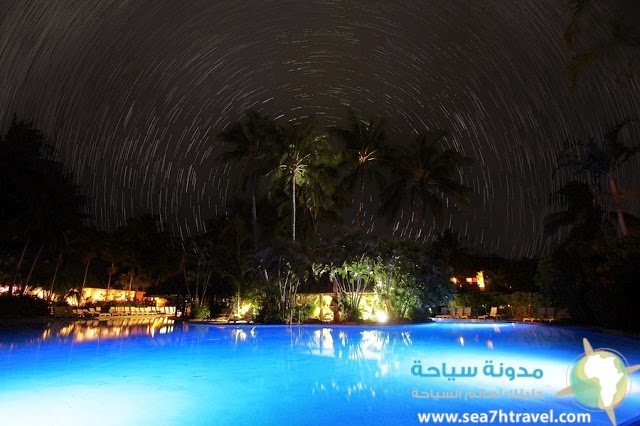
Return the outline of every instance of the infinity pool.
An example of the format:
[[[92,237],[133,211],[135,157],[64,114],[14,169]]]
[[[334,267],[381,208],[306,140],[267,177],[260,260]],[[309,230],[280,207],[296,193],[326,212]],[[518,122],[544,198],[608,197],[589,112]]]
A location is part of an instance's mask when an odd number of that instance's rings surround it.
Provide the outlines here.
[[[125,425],[401,425],[450,423],[424,416],[439,413],[467,415],[468,424],[543,424],[541,415],[553,411],[554,418],[576,419],[587,414],[594,425],[612,425],[604,410],[583,406],[573,395],[554,396],[569,385],[569,370],[586,353],[582,340],[586,338],[594,350],[602,347],[619,354],[628,366],[640,364],[640,342],[630,338],[569,327],[488,322],[429,323],[418,325],[369,327],[351,326],[306,326],[200,325],[176,323],[166,318],[143,321],[74,323],[37,330],[0,333],[0,423],[10,425]],[[630,374],[625,397],[613,409],[617,424],[640,424],[640,371]]]

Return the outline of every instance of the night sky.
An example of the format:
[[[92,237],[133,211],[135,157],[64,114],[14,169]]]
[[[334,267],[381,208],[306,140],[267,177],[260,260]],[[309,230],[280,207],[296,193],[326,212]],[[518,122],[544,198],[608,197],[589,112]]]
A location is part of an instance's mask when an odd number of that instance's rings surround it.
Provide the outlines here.
[[[569,17],[565,1],[556,0],[162,0],[0,0],[0,130],[5,131],[14,113],[43,130],[57,149],[59,159],[69,167],[92,200],[90,209],[100,227],[113,229],[130,217],[145,212],[160,214],[170,231],[186,237],[203,231],[206,219],[224,211],[224,200],[233,187],[233,168],[216,166],[214,159],[220,149],[213,136],[252,108],[284,122],[315,114],[323,125],[344,125],[349,107],[367,116],[384,116],[393,124],[392,133],[397,140],[440,127],[453,132],[445,143],[477,161],[475,165],[462,171],[461,179],[476,190],[473,210],[453,214],[451,222],[420,231],[411,228],[406,219],[397,222],[394,234],[427,242],[451,223],[470,244],[511,258],[546,253],[558,240],[542,238],[542,217],[557,207],[549,202],[549,194],[567,180],[566,174],[551,175],[561,146],[568,139],[589,140],[626,118],[638,118],[640,77],[632,68],[634,58],[621,50],[589,67],[581,76],[580,87],[570,92],[565,68],[570,58],[560,41]],[[636,156],[619,172],[620,187],[639,184],[640,156]],[[640,124],[632,123],[620,134],[628,147],[639,140]],[[381,233],[386,225],[372,214],[375,200],[368,207],[367,230]],[[589,26],[589,38],[605,36],[604,26],[596,18]],[[636,200],[625,207],[640,216],[640,206]],[[595,16],[608,14],[604,6]]]

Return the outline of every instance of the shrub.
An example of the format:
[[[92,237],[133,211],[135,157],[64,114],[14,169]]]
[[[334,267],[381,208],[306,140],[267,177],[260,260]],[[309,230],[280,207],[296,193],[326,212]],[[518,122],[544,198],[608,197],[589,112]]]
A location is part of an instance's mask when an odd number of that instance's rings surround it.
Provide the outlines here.
[[[538,308],[553,305],[541,293],[533,292],[516,292],[511,294],[507,294],[503,296],[505,303],[510,306],[511,315],[513,318],[520,319],[527,317],[534,317],[537,312]]]
[[[194,302],[191,307],[191,317],[195,319],[204,319],[209,317],[210,315],[210,311],[209,306],[205,303],[200,303]]]
[[[33,296],[12,296],[4,295],[0,297],[0,317],[5,318],[23,318],[48,316],[50,313],[47,301]]]

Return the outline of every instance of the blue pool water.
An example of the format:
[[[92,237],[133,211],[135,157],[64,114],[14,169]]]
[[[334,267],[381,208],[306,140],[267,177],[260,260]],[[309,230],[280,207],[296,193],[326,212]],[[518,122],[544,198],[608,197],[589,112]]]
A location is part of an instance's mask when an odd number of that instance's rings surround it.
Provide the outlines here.
[[[583,339],[587,338],[593,349],[604,348],[619,353],[628,365],[640,364],[640,341],[631,338],[570,327],[488,322],[431,323],[401,326],[310,326],[199,325],[174,322],[166,318],[143,322],[109,323],[105,321],[54,326],[50,329],[0,333],[0,425],[120,425],[411,425],[419,424],[419,413],[476,413],[478,421],[491,420],[492,413],[549,413],[589,414],[594,425],[612,425],[605,412],[581,406],[573,395],[559,397],[554,394],[568,386],[568,369],[584,354]],[[618,424],[634,424],[640,414],[640,371],[630,374],[626,397],[613,409]],[[517,424],[496,416],[493,423],[470,422],[466,424]],[[434,421],[425,424],[448,424]]]

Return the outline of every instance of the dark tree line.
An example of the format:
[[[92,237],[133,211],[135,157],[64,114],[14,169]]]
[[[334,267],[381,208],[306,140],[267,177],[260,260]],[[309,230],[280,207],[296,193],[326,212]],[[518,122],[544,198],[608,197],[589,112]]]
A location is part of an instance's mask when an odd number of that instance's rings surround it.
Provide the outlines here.
[[[458,179],[472,160],[441,146],[448,133],[439,130],[419,135],[400,144],[391,142],[386,121],[373,118],[365,120],[352,112],[345,128],[320,129],[313,120],[282,124],[251,110],[243,119],[220,132],[213,142],[223,149],[216,162],[232,164],[236,171],[234,195],[226,201],[225,214],[209,219],[206,232],[183,241],[167,233],[158,218],[148,214],[134,217],[113,232],[96,229],[86,210],[87,200],[73,178],[55,158],[55,151],[33,124],[15,120],[0,141],[0,282],[21,293],[36,286],[59,295],[88,286],[137,290],[177,295],[193,304],[195,314],[207,317],[247,299],[257,305],[259,319],[266,322],[292,321],[308,307],[298,296],[306,291],[336,291],[341,312],[346,318],[359,319],[357,304],[365,291],[377,292],[385,310],[395,319],[424,318],[435,306],[448,304],[457,289],[448,277],[484,270],[490,293],[540,290],[559,306],[567,306],[577,320],[629,328],[630,295],[638,255],[637,218],[625,212],[615,170],[637,152],[637,147],[625,147],[618,138],[620,130],[632,122],[624,121],[597,140],[568,144],[558,159],[559,167],[570,178],[554,195],[553,201],[564,207],[545,217],[545,233],[560,236],[560,245],[545,258],[512,261],[476,252],[465,245],[454,230],[446,231],[427,246],[408,238],[401,241],[367,233],[367,215],[379,214],[394,222],[402,214],[414,233],[444,217],[446,202],[462,209],[469,206],[470,189]]]

